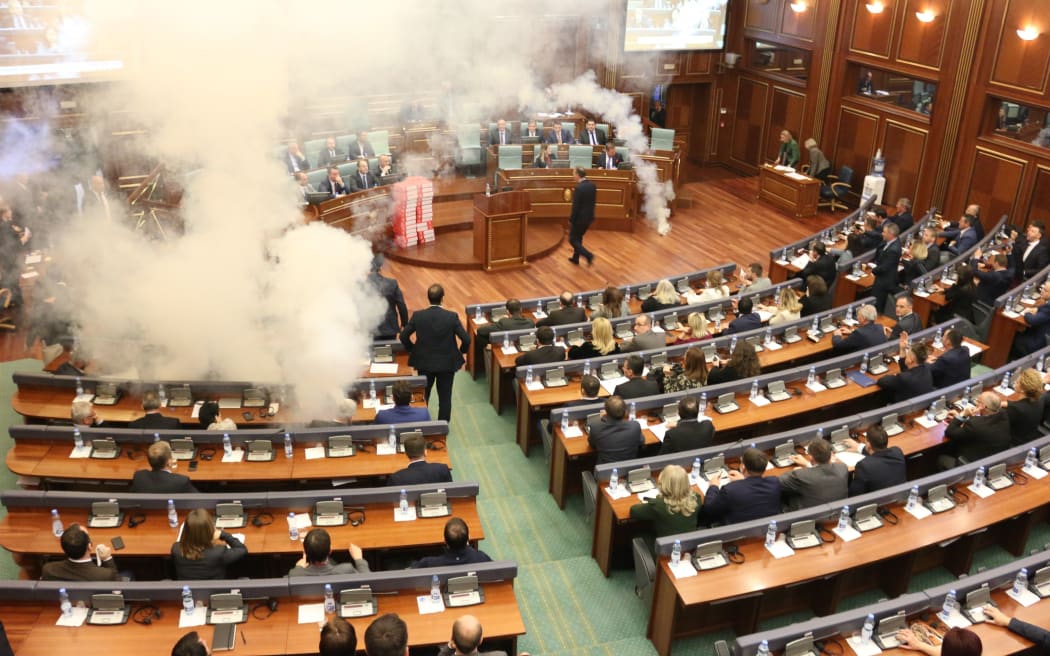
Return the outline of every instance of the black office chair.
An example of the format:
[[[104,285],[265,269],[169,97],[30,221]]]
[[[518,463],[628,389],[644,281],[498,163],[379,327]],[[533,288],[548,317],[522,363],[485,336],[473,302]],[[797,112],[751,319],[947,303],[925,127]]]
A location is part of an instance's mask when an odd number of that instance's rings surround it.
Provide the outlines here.
[[[596,508],[596,500],[598,492],[597,485],[593,472],[588,470],[581,473],[583,493],[583,502],[584,516],[588,523],[593,525]]]
[[[837,175],[827,175],[827,182],[822,183],[820,193],[821,199],[818,203],[818,207],[829,207],[833,212],[839,209],[848,210],[845,199],[851,190],[852,168],[847,166],[841,166]]]

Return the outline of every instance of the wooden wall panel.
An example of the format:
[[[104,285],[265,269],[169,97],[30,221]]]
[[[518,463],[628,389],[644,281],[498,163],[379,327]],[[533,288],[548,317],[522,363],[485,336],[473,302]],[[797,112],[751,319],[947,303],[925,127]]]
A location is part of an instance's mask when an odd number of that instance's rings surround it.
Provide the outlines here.
[[[721,57],[721,53],[711,54],[712,53],[689,52],[685,54],[684,75],[707,75],[712,74],[715,60]]]
[[[897,51],[897,60],[903,62],[936,70],[940,68],[944,49],[945,26],[949,23],[951,7],[949,0],[903,0],[901,37]],[[929,24],[916,19],[916,12],[929,10],[935,17]]]
[[[870,169],[870,162],[875,152],[878,119],[876,115],[843,107],[840,113],[835,151],[831,158],[833,169],[837,172],[841,166],[850,166],[853,170],[852,186],[856,191],[862,188],[864,175]]]
[[[816,34],[817,22],[820,18],[825,3],[820,0],[805,0],[808,7],[804,12],[795,12],[790,6],[791,2],[784,0],[781,15],[782,19],[780,31],[783,35],[790,36],[806,41],[813,41]]]
[[[1050,70],[1050,39],[1047,34],[1050,24],[1050,11],[1045,0],[1007,0],[1008,6],[998,34],[991,30],[989,43],[994,43],[995,61],[991,77],[993,83],[1042,92],[1046,91],[1048,70]],[[1043,33],[1033,41],[1024,41],[1017,36],[1017,30],[1031,24]]]
[[[872,14],[865,8],[866,0],[852,0],[855,4],[853,11],[854,20],[850,36],[850,51],[884,59],[889,59],[891,52],[891,37],[893,33],[896,13],[894,3],[889,0],[883,2],[888,5],[882,13]]]
[[[901,196],[915,200],[923,172],[923,164],[926,158],[927,130],[911,126],[889,119],[885,125],[885,130],[882,145],[883,155],[887,162],[886,173],[887,182],[883,199],[883,204],[892,204]]]
[[[759,163],[763,152],[764,130],[766,122],[769,85],[763,82],[747,79],[740,79],[736,103],[736,113],[733,119],[733,127],[731,149],[731,158],[752,168]]]
[[[779,134],[782,129],[787,129],[793,134],[800,145],[800,150],[805,139],[801,135],[802,122],[806,107],[806,96],[802,93],[781,87],[773,87],[768,126],[764,147],[765,159],[770,160],[776,159],[780,147]]]
[[[969,192],[965,204],[977,203],[982,209],[982,221],[986,227],[995,223],[1002,214],[1014,215],[1021,183],[1027,163],[1023,160],[979,146],[969,181]]]
[[[1026,224],[1032,221],[1039,219],[1045,222],[1050,221],[1050,167],[1043,165],[1037,167],[1033,189],[1029,205],[1027,219],[1024,223]]]
[[[764,31],[772,33],[776,31],[779,6],[786,0],[746,0],[746,11],[744,23],[745,28]]]

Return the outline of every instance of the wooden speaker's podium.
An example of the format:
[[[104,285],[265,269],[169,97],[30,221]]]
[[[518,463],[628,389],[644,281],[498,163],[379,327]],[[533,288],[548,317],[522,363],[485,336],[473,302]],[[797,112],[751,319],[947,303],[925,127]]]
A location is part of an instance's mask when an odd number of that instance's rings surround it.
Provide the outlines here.
[[[528,216],[531,211],[531,202],[527,191],[508,191],[487,196],[482,194],[475,197],[474,206],[474,255],[486,271],[528,267],[526,244],[527,238]]]

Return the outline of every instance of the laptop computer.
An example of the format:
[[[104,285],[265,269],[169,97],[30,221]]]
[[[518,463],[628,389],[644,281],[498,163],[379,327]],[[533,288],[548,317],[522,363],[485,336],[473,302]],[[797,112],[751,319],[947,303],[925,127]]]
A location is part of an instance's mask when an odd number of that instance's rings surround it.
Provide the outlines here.
[[[493,308],[490,312],[491,320],[494,323],[498,321],[503,318],[509,317],[509,313],[505,306],[498,306]]]
[[[792,641],[785,645],[784,656],[818,656],[822,653],[815,647],[813,635],[808,633],[797,639]]]
[[[767,394],[770,400],[776,402],[785,401],[790,399],[792,395],[786,391],[786,387],[784,381],[778,381],[771,381],[767,388]]]
[[[684,277],[677,281],[676,288],[678,292],[683,293],[689,292],[692,289],[688,278]]]
[[[168,387],[168,403],[169,407],[188,407],[194,404],[191,391],[188,385],[176,387]]]
[[[827,371],[825,377],[824,386],[830,389],[833,389],[845,386],[847,382],[842,372],[842,368],[835,368]]]
[[[584,424],[586,432],[589,434],[590,428],[593,423],[597,423],[600,419],[601,415],[600,412],[595,412],[587,415],[586,420]]]
[[[601,306],[603,299],[603,294],[599,293],[600,294],[594,294],[589,297],[589,308],[593,311],[597,310]]]
[[[713,541],[697,545],[693,558],[693,564],[696,569],[702,571],[714,569],[728,565],[729,561],[726,553],[724,550],[722,541]]]
[[[242,406],[245,408],[257,408],[269,406],[269,400],[267,392],[260,388],[245,388],[242,393]]]
[[[351,435],[334,435],[327,438],[326,451],[326,457],[333,458],[351,457],[356,455],[356,449]]]
[[[775,446],[772,461],[773,465],[777,467],[787,467],[793,465],[792,456],[796,454],[795,444],[792,439],[786,442]]]
[[[219,593],[210,595],[206,619],[206,624],[221,624],[242,623],[247,620],[248,608],[244,603],[241,593],[237,592]]]
[[[377,614],[377,605],[370,586],[365,585],[360,588],[340,590],[339,595],[340,602],[339,615],[344,618],[365,617]]]
[[[555,300],[551,300],[546,303],[546,311],[548,314],[561,308],[560,300]]]
[[[564,367],[560,366],[546,371],[544,375],[544,385],[549,388],[562,387],[566,386],[567,384]]]
[[[347,514],[342,500],[334,500],[316,501],[313,522],[316,526],[344,526],[347,522]]]
[[[121,526],[125,515],[120,511],[118,502],[114,501],[104,501],[102,502],[93,502],[91,508],[88,520],[88,528],[116,528]]]
[[[906,616],[903,610],[894,615],[879,619],[877,625],[873,640],[882,650],[896,649],[900,644],[897,638],[897,632],[908,628]]]
[[[247,446],[245,460],[252,462],[267,462],[275,459],[275,454],[271,440],[261,440],[251,440],[247,442]]]
[[[627,487],[631,493],[639,493],[654,489],[655,485],[653,482],[650,468],[647,466],[634,469],[628,472],[628,476]]]
[[[763,340],[763,335],[755,335],[746,338],[745,341],[750,344],[756,352],[760,352],[764,350],[764,347],[762,346]]]
[[[651,284],[646,284],[640,286],[637,290],[637,298],[640,300],[644,300],[651,296],[652,290]]]
[[[804,520],[791,524],[786,540],[793,549],[803,549],[815,547],[822,544],[822,540],[816,529],[815,520]]]
[[[724,414],[738,410],[739,410],[739,406],[735,400],[735,392],[728,392],[718,396],[715,405],[715,410],[720,414]]]
[[[215,527],[223,529],[246,527],[247,519],[241,502],[231,502],[229,503],[217,503],[215,509]]]
[[[446,592],[444,596],[445,605],[450,608],[455,608],[476,605],[484,603],[484,590],[479,586],[477,575],[472,572],[465,576],[449,578],[446,585]]]
[[[450,504],[448,503],[447,494],[441,490],[428,493],[421,493],[417,508],[417,515],[421,518],[430,518],[447,516],[451,514]]]
[[[579,346],[584,343],[583,332],[581,329],[574,329],[567,332],[565,339],[566,343],[570,346]]]
[[[803,338],[799,336],[797,327],[792,326],[785,329],[783,336],[783,341],[788,344],[797,342]]]
[[[87,623],[93,625],[120,625],[126,623],[130,615],[129,608],[126,604],[121,593],[103,593],[91,595],[91,607],[88,612]]]
[[[873,503],[857,507],[852,521],[854,528],[860,532],[864,532],[880,528],[884,525],[878,514],[878,505]]]
[[[832,450],[835,453],[844,452],[847,448],[845,441],[851,437],[848,427],[844,427],[833,430],[830,435],[830,439]]]
[[[984,622],[988,619],[984,612],[984,607],[990,605],[998,607],[996,603],[991,599],[989,586],[986,582],[979,587],[967,593],[965,597],[965,601],[961,612],[965,617],[975,624]]]
[[[668,360],[667,353],[663,352],[651,356],[649,364],[650,369],[661,368],[667,364]]]
[[[1042,598],[1050,597],[1050,566],[1046,566],[1035,571],[1030,581],[1030,587],[1035,594]]]
[[[1039,462],[1040,466],[1044,469],[1050,470],[1050,445],[1047,445],[1040,448],[1038,454]]]
[[[899,418],[897,413],[890,413],[882,417],[882,426],[888,436],[893,436],[898,435],[904,432],[904,428],[898,421]]]
[[[239,409],[241,406],[241,397],[223,397],[218,400],[219,409]]]
[[[834,332],[836,328],[834,318],[834,317],[829,315],[821,318],[819,325],[819,328],[822,333],[826,334]]]
[[[633,327],[633,322],[629,321],[625,321],[616,325],[615,330],[615,336],[620,339],[624,340],[632,338],[634,336]]]
[[[712,344],[704,344],[701,348],[703,354],[706,362],[708,366],[712,366],[713,361],[717,358],[717,348]]]
[[[664,329],[668,331],[675,330],[677,329],[679,324],[677,312],[672,312],[664,317],[662,323]]]
[[[949,496],[946,485],[942,484],[933,487],[929,489],[924,505],[933,513],[941,513],[953,509],[956,505],[953,499]]]
[[[664,404],[661,414],[664,422],[677,423],[680,419],[678,407],[679,407],[678,402]]]

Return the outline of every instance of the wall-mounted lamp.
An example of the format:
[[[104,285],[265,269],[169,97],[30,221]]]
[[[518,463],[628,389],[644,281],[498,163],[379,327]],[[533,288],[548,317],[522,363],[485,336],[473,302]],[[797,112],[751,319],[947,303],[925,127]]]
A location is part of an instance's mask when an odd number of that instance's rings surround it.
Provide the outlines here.
[[[918,20],[923,23],[930,23],[935,19],[937,15],[927,8],[926,10],[918,12],[917,11],[915,15]]]
[[[807,3],[803,0],[795,0],[789,5],[792,10],[796,13],[801,13],[806,11],[807,7]]]
[[[870,13],[874,14],[878,14],[882,13],[885,8],[884,3],[880,0],[872,0],[866,4],[866,8]]]
[[[1040,36],[1040,32],[1033,26],[1030,25],[1022,29],[1018,29],[1016,33],[1019,38],[1025,41],[1031,41]]]

